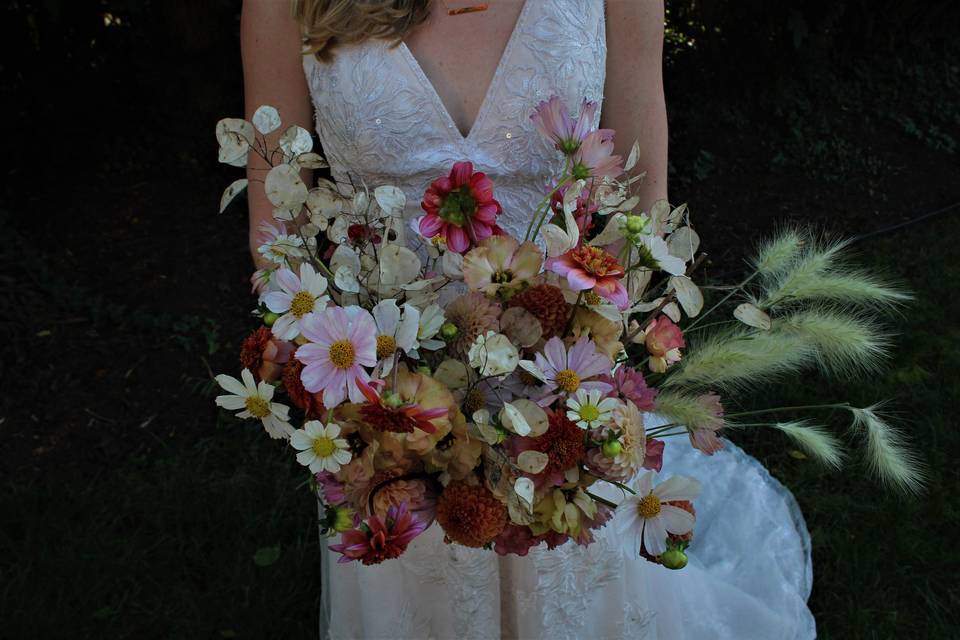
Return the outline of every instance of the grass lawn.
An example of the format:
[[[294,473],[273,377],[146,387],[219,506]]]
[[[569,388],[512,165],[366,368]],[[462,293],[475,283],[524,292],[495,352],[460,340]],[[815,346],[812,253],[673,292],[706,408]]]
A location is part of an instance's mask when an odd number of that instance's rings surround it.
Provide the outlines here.
[[[187,447],[164,447],[70,482],[8,479],[0,503],[1,638],[109,637],[114,638],[229,638],[308,637],[316,633],[319,573],[314,505],[291,454],[248,425],[222,421],[204,438]],[[760,458],[796,493],[814,538],[815,584],[811,602],[822,638],[948,638],[958,626],[958,551],[953,543],[958,517],[958,471],[952,460],[960,448],[953,403],[960,395],[960,302],[953,285],[960,280],[954,238],[960,237],[960,216],[942,218],[859,246],[863,263],[904,279],[918,300],[890,324],[900,337],[889,371],[866,381],[799,380],[762,393],[787,405],[843,399],[866,404],[882,398],[894,399],[901,421],[930,468],[928,491],[910,498],[882,492],[855,459],[842,473],[828,473],[790,449],[777,433],[736,434],[735,439]]]

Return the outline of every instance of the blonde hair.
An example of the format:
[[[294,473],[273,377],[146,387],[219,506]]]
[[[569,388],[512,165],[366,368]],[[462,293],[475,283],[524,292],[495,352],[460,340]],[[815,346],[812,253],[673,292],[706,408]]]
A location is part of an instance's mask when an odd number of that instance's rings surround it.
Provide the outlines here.
[[[292,15],[302,26],[305,55],[312,54],[320,61],[328,62],[333,59],[334,49],[341,45],[358,43],[371,39],[382,39],[397,44],[416,26],[424,22],[429,14],[430,0],[292,0]]]

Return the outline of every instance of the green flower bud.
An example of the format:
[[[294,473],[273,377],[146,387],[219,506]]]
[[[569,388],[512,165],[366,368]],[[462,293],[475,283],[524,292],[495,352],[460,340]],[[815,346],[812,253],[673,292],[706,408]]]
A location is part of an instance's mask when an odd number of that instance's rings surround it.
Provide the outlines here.
[[[278,314],[269,311],[263,315],[263,319],[264,323],[267,327],[272,327],[273,325],[279,317]]]
[[[331,528],[338,532],[343,532],[353,528],[353,509],[345,506],[334,507],[334,515]]]
[[[459,332],[457,327],[454,323],[447,322],[442,325],[440,329],[439,333],[442,339],[446,341],[450,341],[456,338]]]
[[[405,403],[399,394],[391,391],[386,391],[381,395],[381,399],[384,405],[394,408],[398,408]]]
[[[610,459],[614,458],[622,452],[622,445],[619,440],[613,439],[603,443],[602,448],[602,452],[605,457]]]
[[[673,570],[683,569],[687,565],[688,559],[686,554],[678,548],[671,548],[658,557],[662,565],[667,568]]]
[[[417,371],[422,374],[428,376],[432,374],[431,368],[427,365],[421,365],[417,367]]]
[[[646,221],[643,217],[630,215],[626,219],[626,229],[629,234],[638,234],[642,232],[646,225]]]

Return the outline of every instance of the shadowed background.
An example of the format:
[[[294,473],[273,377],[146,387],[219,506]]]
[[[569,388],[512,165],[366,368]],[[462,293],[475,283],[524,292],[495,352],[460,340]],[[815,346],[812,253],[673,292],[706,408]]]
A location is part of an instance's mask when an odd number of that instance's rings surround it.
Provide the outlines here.
[[[239,172],[216,163],[215,121],[243,114],[238,40],[239,2],[232,0],[13,0],[0,8],[4,54],[0,69],[5,164],[0,203],[0,363],[0,638],[234,638],[305,637],[315,634],[320,583],[314,504],[292,455],[251,424],[238,422],[214,408],[210,371],[236,372],[239,343],[252,327],[244,201],[216,215],[220,192]],[[905,429],[931,467],[928,492],[910,499],[881,492],[855,457],[842,474],[826,473],[775,433],[732,435],[796,492],[813,535],[815,584],[810,603],[823,638],[948,638],[958,626],[960,556],[953,543],[958,524],[956,455],[960,453],[955,404],[960,400],[957,243],[960,232],[960,113],[960,9],[951,1],[682,0],[669,3],[665,61],[671,144],[671,199],[688,202],[710,258],[705,277],[731,281],[756,238],[784,220],[808,222],[844,234],[868,236],[857,244],[862,262],[906,282],[918,299],[889,325],[900,337],[888,371],[869,380],[825,381],[813,378],[760,390],[785,405],[846,398],[858,404],[891,397]]]

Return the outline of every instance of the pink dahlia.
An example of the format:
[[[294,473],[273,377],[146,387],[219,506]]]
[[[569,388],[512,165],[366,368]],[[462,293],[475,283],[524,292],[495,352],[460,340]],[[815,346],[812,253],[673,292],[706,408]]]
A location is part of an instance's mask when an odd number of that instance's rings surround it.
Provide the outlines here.
[[[598,104],[584,99],[582,103],[579,116],[575,119],[571,117],[564,102],[558,96],[554,95],[546,101],[541,101],[530,117],[538,131],[553,142],[558,150],[567,155],[575,153],[584,139],[591,131]]]
[[[584,245],[570,250],[564,254],[547,260],[545,264],[546,268],[566,278],[570,288],[577,292],[591,290],[598,295],[614,304],[621,310],[626,309],[629,304],[628,293],[621,280],[626,272],[613,256],[600,247]]]
[[[623,172],[622,158],[618,155],[614,155],[613,130],[598,130],[592,132],[585,137],[572,157],[573,167],[571,171],[573,177],[577,179],[604,178],[604,177],[615,178]]]
[[[411,514],[405,502],[398,507],[394,506],[389,509],[385,518],[374,515],[355,529],[342,533],[341,542],[328,548],[343,555],[337,562],[344,563],[359,559],[364,565],[378,564],[387,559],[399,557],[406,549],[410,542],[427,528],[428,523],[418,519]]]
[[[495,219],[502,212],[501,205],[493,197],[493,182],[482,172],[473,172],[473,165],[470,161],[455,162],[449,176],[435,179],[425,193],[421,205],[426,214],[420,221],[419,230],[424,237],[431,238],[438,236],[443,239],[450,250],[461,254],[487,237],[503,234]]]
[[[633,368],[624,365],[617,368],[613,375],[602,375],[599,379],[612,385],[612,389],[609,395],[624,400],[631,401],[640,411],[653,411],[655,398],[657,393],[656,389],[648,387],[642,374]]]
[[[310,342],[299,347],[294,356],[305,365],[301,377],[305,389],[311,393],[323,391],[323,403],[328,409],[336,407],[349,397],[351,402],[359,403],[365,401],[365,397],[357,385],[357,379],[367,383],[370,379],[365,367],[373,367],[376,363],[376,325],[370,313],[358,306],[345,307],[330,307],[318,313],[308,314],[301,323],[301,332]]]

